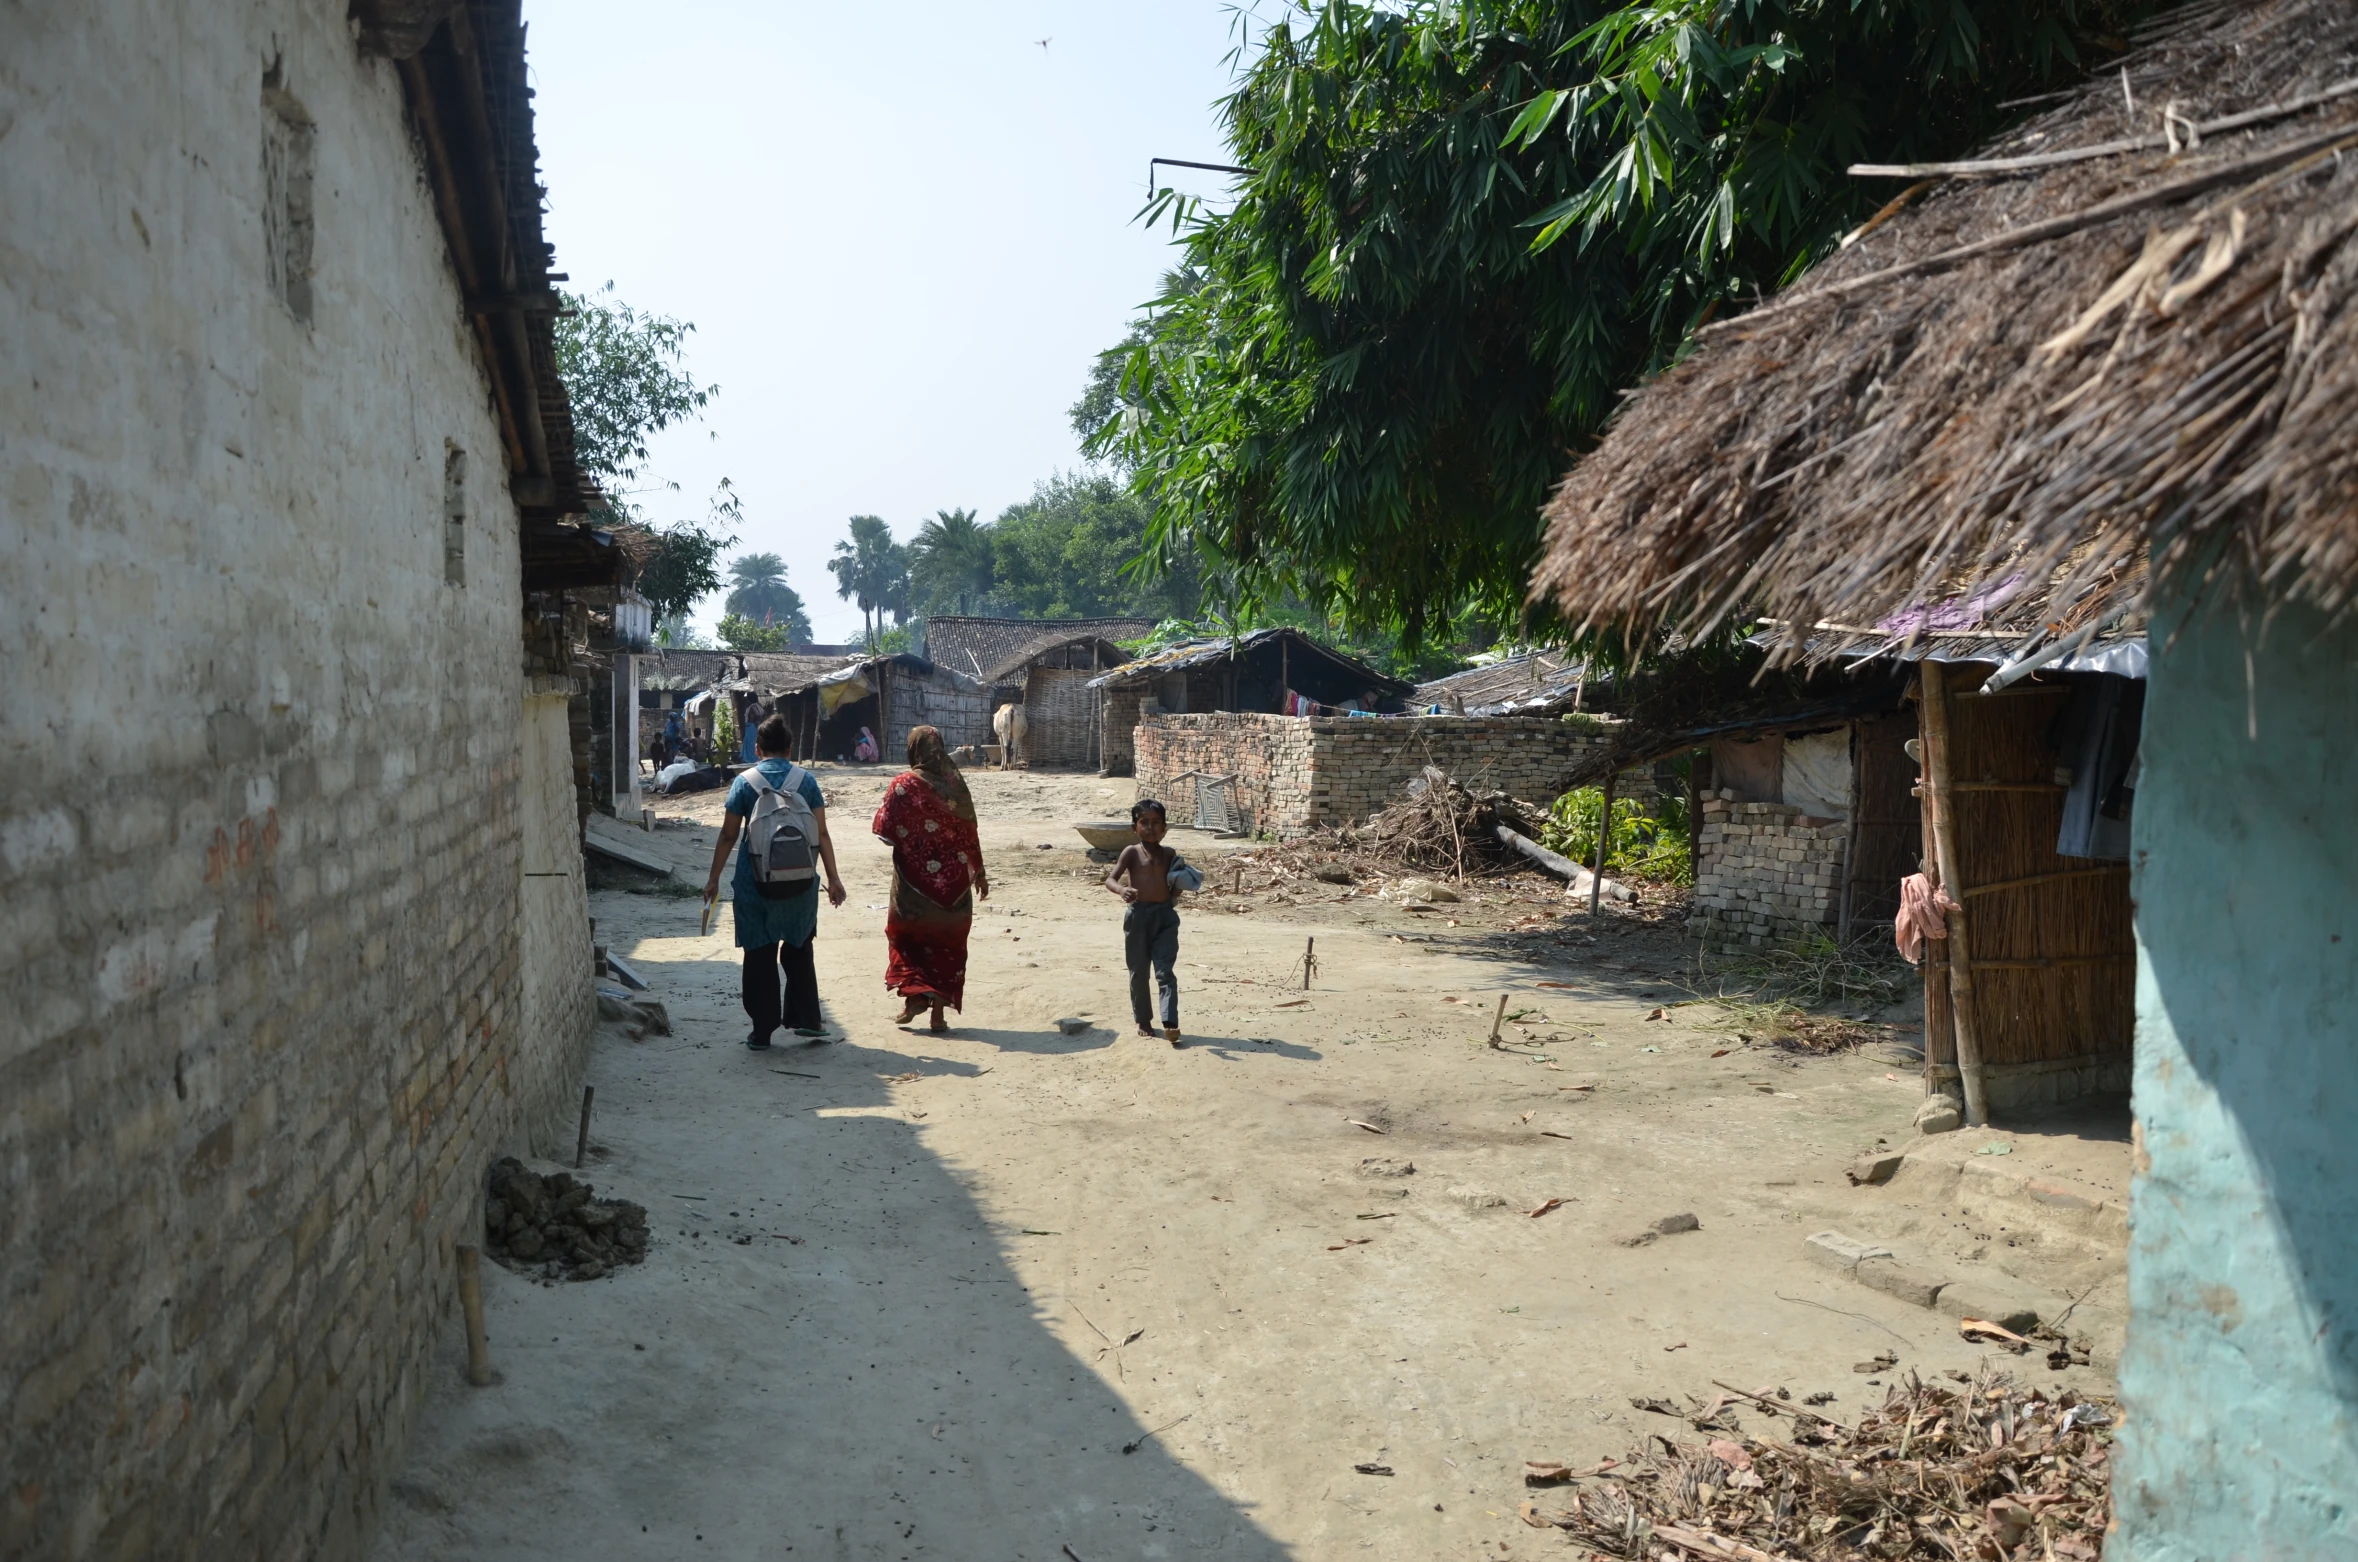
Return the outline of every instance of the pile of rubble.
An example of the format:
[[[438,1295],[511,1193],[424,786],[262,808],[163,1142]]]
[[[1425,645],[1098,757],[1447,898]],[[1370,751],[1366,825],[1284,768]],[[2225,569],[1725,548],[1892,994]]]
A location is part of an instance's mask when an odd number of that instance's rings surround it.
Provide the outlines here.
[[[601,1278],[619,1266],[642,1262],[649,1241],[645,1208],[629,1201],[595,1199],[591,1186],[561,1171],[543,1177],[512,1157],[500,1160],[491,1169],[486,1207],[485,1252],[509,1268],[551,1279],[591,1280]]]
[[[1657,1437],[1631,1459],[1577,1472],[1549,1462],[1526,1465],[1526,1482],[1539,1487],[1584,1479],[1588,1484],[1523,1503],[1520,1516],[1534,1528],[1559,1528],[1590,1557],[1651,1559],[1665,1554],[1820,1562],[1856,1559],[2099,1559],[2109,1515],[2110,1407],[2067,1391],[2054,1399],[1988,1370],[1953,1387],[1910,1378],[1894,1386],[1882,1406],[1851,1428],[1787,1402],[1781,1394],[1723,1394],[1687,1418],[1709,1437],[1701,1447]],[[1741,1436],[1737,1415],[1757,1411],[1794,1418],[1788,1437]],[[1677,1413],[1664,1401],[1641,1401],[1641,1408]]]

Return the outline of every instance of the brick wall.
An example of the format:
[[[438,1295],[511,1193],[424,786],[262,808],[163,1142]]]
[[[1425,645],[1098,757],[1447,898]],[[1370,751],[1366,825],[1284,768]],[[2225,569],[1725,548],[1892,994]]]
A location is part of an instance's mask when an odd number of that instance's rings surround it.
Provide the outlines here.
[[[1137,688],[1100,691],[1100,776],[1134,775],[1136,763],[1135,731],[1146,694]]]
[[[1537,803],[1552,801],[1579,760],[1604,745],[1609,728],[1602,722],[1571,723],[1554,718],[1306,718],[1244,713],[1143,716],[1134,727],[1135,770],[1141,791],[1164,796],[1178,810],[1192,807],[1191,784],[1172,779],[1190,770],[1239,775],[1237,800],[1255,832],[1286,837],[1318,825],[1361,819],[1400,797],[1408,780],[1432,763],[1470,788],[1500,790]],[[1618,785],[1622,796],[1651,797],[1651,779],[1631,772]]]
[[[1844,821],[1810,821],[1791,804],[1738,802],[1732,789],[1704,793],[1697,842],[1697,874],[1689,928],[1709,953],[1738,954],[1791,941],[1836,924],[1839,912],[1840,878],[1848,826]]]
[[[1030,750],[1025,759],[1033,768],[1065,770],[1094,769],[1098,693],[1087,688],[1088,680],[1100,674],[1096,670],[1031,666],[1024,701]]]
[[[105,5],[13,18],[0,83],[16,125],[0,168],[0,210],[39,213],[40,242],[12,247],[0,321],[13,373],[0,388],[0,649],[11,687],[0,707],[0,978],[9,997],[0,1064],[0,1557],[196,1557],[341,1561],[361,1555],[418,1407],[429,1355],[453,1340],[453,1245],[478,1231],[484,1166],[522,1136],[529,1100],[570,1094],[588,983],[566,684],[526,704],[517,530],[491,398],[391,65],[359,57],[342,7],[259,0],[175,28],[151,8]],[[315,129],[311,318],[292,313],[265,272],[263,70],[274,58]],[[466,451],[456,531],[445,537],[445,470]]]

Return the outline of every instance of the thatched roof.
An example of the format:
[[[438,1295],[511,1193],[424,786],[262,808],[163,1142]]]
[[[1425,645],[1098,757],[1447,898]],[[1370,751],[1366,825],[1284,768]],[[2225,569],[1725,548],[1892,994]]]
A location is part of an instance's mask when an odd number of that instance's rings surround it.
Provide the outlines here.
[[[2358,603],[2358,79],[2358,9],[2345,0],[2229,0],[2184,7],[2069,99],[1985,151],[2015,167],[1942,174],[1912,210],[1882,212],[1855,241],[1775,301],[1706,331],[1700,348],[1635,395],[1597,450],[1582,458],[1548,506],[1548,545],[1531,587],[1580,623],[1636,631],[1763,614],[1829,653],[1843,644],[1980,623],[2044,632],[2106,622],[2142,601],[2149,548],[2164,578],[2222,588],[2248,604],[2294,598],[2340,614]]]
[[[1585,695],[1593,695],[1599,690],[1583,687],[1584,666],[1561,653],[1542,651],[1521,653],[1419,684],[1413,692],[1417,706],[1439,705],[1444,711],[1474,716],[1546,714],[1571,707]]]
[[[1091,680],[1088,687],[1102,689],[1142,688],[1167,675],[1241,662],[1273,678],[1282,677],[1287,687],[1323,703],[1339,705],[1369,694],[1396,700],[1410,693],[1413,687],[1288,626],[1256,630],[1237,638],[1189,640],[1133,661]]]
[[[1108,642],[1139,639],[1154,632],[1153,620],[1131,617],[1087,619],[1035,620],[938,615],[927,618],[925,629],[925,653],[934,660],[994,683],[1041,653],[1092,635]]]

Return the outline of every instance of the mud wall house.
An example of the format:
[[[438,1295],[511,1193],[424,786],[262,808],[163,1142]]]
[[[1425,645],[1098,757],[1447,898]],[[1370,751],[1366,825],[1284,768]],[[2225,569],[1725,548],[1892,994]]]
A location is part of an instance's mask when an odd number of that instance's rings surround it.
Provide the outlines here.
[[[1780,297],[1727,323],[1638,395],[1553,499],[1549,539],[1536,583],[1579,623],[1704,626],[1742,612],[1780,620],[1796,658],[1934,629],[1903,616],[1941,602],[1953,628],[2004,628],[1977,666],[1920,665],[1925,790],[1936,873],[1966,908],[1950,925],[1949,984],[1973,989],[1956,1041],[1978,1044],[1981,991],[2014,955],[2006,919],[1983,908],[1984,875],[2051,872],[2027,847],[2069,797],[2025,739],[2061,694],[2012,695],[2055,659],[2145,616],[2149,645],[2128,823],[2134,1018],[2130,1302],[2109,1558],[2351,1555],[2358,1446],[2358,1246],[2348,1239],[2358,1173],[2343,1141],[2358,1106],[2358,937],[2348,886],[2358,877],[2358,720],[2358,111],[2338,88],[2358,51],[2358,12],[2326,0],[2261,0],[2166,14],[2125,60],[1965,166],[1905,173],[1939,183]],[[2022,859],[1980,864],[1964,839],[2035,807]],[[2072,895],[2119,895],[2118,870],[2066,882]],[[2196,124],[2199,143],[2158,123],[2162,103]],[[1969,791],[1980,781],[2046,785],[2019,793]]]
[[[1,206],[10,214],[0,262],[0,533],[8,538],[0,846],[8,880],[0,1140],[9,1193],[0,1216],[0,1555],[348,1558],[361,1554],[437,1355],[456,1348],[452,1249],[479,1230],[483,1168],[560,1112],[581,1071],[591,999],[578,818],[586,610],[568,593],[617,585],[614,543],[567,523],[584,505],[549,328],[556,302],[542,233],[521,25],[514,3],[326,6],[264,1],[185,16],[127,4],[15,9],[0,26]]]
[[[985,669],[991,710],[1010,703],[1021,705],[1027,720],[1020,760],[1028,768],[1095,771],[1101,762],[1101,701],[1090,680],[1106,669],[1126,664],[1132,658],[1113,641],[1095,633],[1069,635],[1060,630],[1017,648],[999,664]]]
[[[829,657],[767,656],[747,653],[745,678],[730,686],[746,720],[755,721],[773,711],[784,715],[795,733],[796,755],[832,763],[851,760],[864,727],[878,738],[881,762],[898,763],[905,757],[908,729],[933,724],[951,747],[985,741],[989,730],[988,694],[982,683],[909,653],[848,660]]]

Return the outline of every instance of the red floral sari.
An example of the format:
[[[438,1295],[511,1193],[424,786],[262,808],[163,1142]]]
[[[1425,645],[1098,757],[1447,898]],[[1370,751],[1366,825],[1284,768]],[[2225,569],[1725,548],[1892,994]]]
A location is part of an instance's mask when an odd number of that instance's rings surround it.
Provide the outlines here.
[[[886,925],[888,948],[886,986],[906,998],[937,997],[953,1009],[962,1008],[968,937],[973,917],[973,885],[982,875],[982,859],[971,801],[952,770],[957,795],[948,797],[926,771],[912,770],[897,776],[887,789],[872,828],[894,850],[895,884]]]

